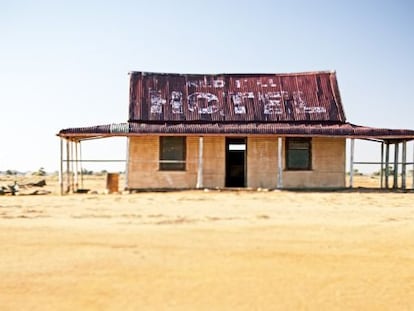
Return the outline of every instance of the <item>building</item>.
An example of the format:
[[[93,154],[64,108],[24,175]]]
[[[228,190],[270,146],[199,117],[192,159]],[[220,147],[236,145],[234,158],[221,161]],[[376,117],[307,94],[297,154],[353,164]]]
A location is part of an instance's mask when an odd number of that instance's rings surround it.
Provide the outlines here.
[[[383,145],[381,159],[386,168],[385,185],[388,189],[389,146],[394,144],[396,153],[401,143],[404,157],[406,152],[406,142],[414,139],[414,130],[382,129],[355,125],[346,121],[335,72],[329,71],[314,72],[286,74],[173,74],[142,72],[130,72],[130,87],[129,120],[125,123],[64,129],[57,134],[62,139],[61,156],[61,169],[62,175],[65,161],[70,172],[69,162],[82,159],[70,159],[70,148],[86,139],[124,136],[128,137],[127,174],[126,188],[130,190],[143,189],[222,188],[228,187],[246,188],[344,188],[346,184],[346,139],[366,139],[378,141]],[[64,139],[67,143],[67,157],[63,157]],[[404,175],[407,162],[404,158],[403,165]],[[405,178],[401,187],[405,188]]]

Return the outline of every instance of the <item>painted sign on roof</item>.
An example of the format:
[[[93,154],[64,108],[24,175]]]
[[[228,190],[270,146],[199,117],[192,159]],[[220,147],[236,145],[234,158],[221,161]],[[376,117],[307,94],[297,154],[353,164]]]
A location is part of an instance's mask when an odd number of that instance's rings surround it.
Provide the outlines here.
[[[181,122],[192,121],[212,122],[241,121],[251,122],[304,121],[323,121],[346,122],[341,102],[335,72],[321,72],[290,74],[220,74],[214,75],[172,74],[133,72],[130,75],[130,94],[129,121],[177,121]]]

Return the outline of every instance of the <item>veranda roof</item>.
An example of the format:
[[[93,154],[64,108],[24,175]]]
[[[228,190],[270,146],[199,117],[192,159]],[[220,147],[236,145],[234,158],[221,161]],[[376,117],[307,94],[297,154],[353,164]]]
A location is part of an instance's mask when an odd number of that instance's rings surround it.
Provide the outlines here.
[[[290,136],[313,137],[318,136],[386,140],[414,140],[414,130],[402,129],[394,129],[378,128],[356,125],[349,123],[305,123],[285,122],[265,123],[253,122],[247,123],[243,122],[217,123],[191,123],[187,122],[183,123],[177,122],[160,123],[146,122],[129,122],[125,123],[110,124],[84,127],[62,129],[57,135],[63,138],[78,140],[116,136],[162,135],[176,135],[197,136],[208,135],[245,136],[255,135]]]

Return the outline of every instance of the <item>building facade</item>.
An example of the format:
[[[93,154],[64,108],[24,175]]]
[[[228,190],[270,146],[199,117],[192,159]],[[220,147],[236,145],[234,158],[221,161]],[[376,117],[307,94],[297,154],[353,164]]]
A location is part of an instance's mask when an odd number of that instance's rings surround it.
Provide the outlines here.
[[[414,130],[382,129],[355,125],[346,121],[335,72],[329,71],[314,72],[286,74],[175,74],[140,72],[130,72],[129,120],[124,123],[61,130],[58,135],[69,143],[78,143],[82,140],[115,136],[127,136],[128,143],[126,188],[130,190],[141,189],[168,189],[215,188],[345,188],[346,139],[366,139],[379,141],[387,145],[404,143],[414,138]]]
[[[215,188],[236,187],[259,188],[318,188],[322,187],[335,188],[345,187],[345,138],[319,137],[310,138],[288,137],[282,139],[282,176],[279,177],[278,136],[250,136],[244,137],[222,136],[203,136],[202,140],[195,136],[151,136],[129,137],[128,184],[129,189],[168,188],[194,188],[198,187]],[[200,140],[203,145],[202,158],[200,162]],[[163,150],[170,148],[169,153]]]

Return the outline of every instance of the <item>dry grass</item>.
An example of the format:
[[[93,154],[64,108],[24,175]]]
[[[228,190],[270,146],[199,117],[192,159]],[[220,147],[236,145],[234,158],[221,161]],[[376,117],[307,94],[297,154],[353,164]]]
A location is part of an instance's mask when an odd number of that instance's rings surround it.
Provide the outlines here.
[[[244,191],[191,191],[163,193],[116,194],[112,195],[90,194],[59,196],[57,180],[49,177],[47,187],[54,193],[44,196],[0,196],[0,294],[1,310],[410,310],[414,304],[414,213],[412,193],[334,192]],[[102,176],[88,181],[89,188],[100,191],[106,185]]]

